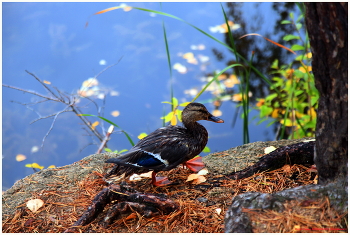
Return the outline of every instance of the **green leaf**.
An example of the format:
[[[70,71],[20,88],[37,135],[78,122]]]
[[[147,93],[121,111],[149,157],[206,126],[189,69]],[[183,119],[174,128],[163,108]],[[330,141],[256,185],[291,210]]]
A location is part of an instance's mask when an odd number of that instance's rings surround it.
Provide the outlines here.
[[[210,148],[207,146],[203,149],[202,153],[203,152],[211,152]]]
[[[294,76],[297,78],[303,78],[304,77],[304,73],[299,70],[295,70],[294,72]]]
[[[107,152],[112,152],[112,150],[108,148],[104,148],[104,151]]]
[[[301,50],[305,50],[305,47],[297,44],[294,44],[291,48],[291,50],[296,51]]]
[[[173,111],[169,112],[166,116],[160,118],[162,119],[165,119],[165,123],[166,122],[172,121],[171,120],[174,115],[174,112]]]
[[[300,30],[302,28],[302,24],[301,23],[297,23],[296,26],[297,30]]]
[[[178,106],[178,102],[177,98],[173,97],[172,98],[172,103],[174,107],[177,107]]]
[[[304,17],[301,13],[301,16],[300,14],[296,21],[297,22],[298,22]]]
[[[267,102],[270,102],[279,95],[275,94],[277,93],[273,93],[269,95],[265,98],[266,103]]]
[[[120,154],[124,152],[125,152],[129,151],[126,149],[122,149],[124,150],[120,150],[118,153]]]
[[[273,69],[278,69],[278,59],[275,59],[272,64],[271,67]]]
[[[280,22],[282,23],[280,24],[291,24],[292,22],[288,20],[284,20]]]
[[[293,35],[287,35],[283,37],[283,40],[287,41],[294,40],[298,40],[301,38],[299,36]]]
[[[188,104],[192,102],[185,102],[183,103],[182,103],[178,106],[184,107],[188,105]]]
[[[182,111],[177,109],[176,112],[178,118],[182,123]]]
[[[292,12],[291,11],[289,15],[292,20],[294,20],[294,13]]]
[[[267,116],[272,113],[273,109],[273,108],[266,106],[262,105],[264,106],[261,106],[260,113],[260,117],[264,117]]]

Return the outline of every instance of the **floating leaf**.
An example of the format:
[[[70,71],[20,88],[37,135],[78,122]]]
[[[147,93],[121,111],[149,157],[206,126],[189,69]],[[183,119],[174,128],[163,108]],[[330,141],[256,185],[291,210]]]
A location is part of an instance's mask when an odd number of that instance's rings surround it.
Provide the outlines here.
[[[224,85],[229,88],[231,88],[235,86],[233,85],[240,84],[240,82],[237,77],[237,76],[232,74],[231,76],[230,74],[230,77],[224,81]]]
[[[39,147],[37,146],[33,146],[31,149],[31,153],[34,153],[38,151],[39,149]]]
[[[113,117],[116,117],[120,115],[120,112],[116,110],[114,111],[112,111],[111,114]]]
[[[194,97],[195,96],[197,95],[199,91],[197,90],[199,89],[193,88],[192,89],[186,90],[185,89],[184,93]]]
[[[177,70],[179,73],[183,74],[187,73],[187,68],[181,64],[180,63],[176,63],[173,65],[173,69]]]
[[[51,84],[51,82],[44,80],[43,83],[47,84]]]
[[[204,44],[201,44],[197,45],[192,45],[190,46],[191,50],[204,50],[205,49],[205,45]]]
[[[56,166],[55,165],[51,165],[47,168],[56,168]]]
[[[25,160],[26,158],[26,156],[22,154],[18,154],[16,157],[16,161],[20,162]]]
[[[187,52],[189,53],[185,53],[182,57],[188,61],[186,62],[197,65],[198,63],[197,59],[195,58],[193,53],[191,52]]]
[[[205,63],[209,61],[210,59],[210,57],[202,55],[198,55],[198,58],[201,63]]]
[[[40,199],[31,199],[33,200],[29,200],[26,204],[27,208],[31,210],[34,213],[44,205],[44,201],[43,201]]]
[[[100,125],[99,124],[98,120],[97,122],[96,120],[91,126],[92,129],[95,130],[96,126]]]

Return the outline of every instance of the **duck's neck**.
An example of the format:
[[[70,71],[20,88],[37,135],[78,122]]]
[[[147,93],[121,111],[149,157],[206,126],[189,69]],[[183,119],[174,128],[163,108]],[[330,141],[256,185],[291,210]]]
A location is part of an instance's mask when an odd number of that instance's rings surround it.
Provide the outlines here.
[[[208,139],[208,133],[205,127],[204,127],[200,124],[197,122],[183,122],[184,125],[189,132],[196,141],[202,145],[203,145],[203,149],[207,143]]]

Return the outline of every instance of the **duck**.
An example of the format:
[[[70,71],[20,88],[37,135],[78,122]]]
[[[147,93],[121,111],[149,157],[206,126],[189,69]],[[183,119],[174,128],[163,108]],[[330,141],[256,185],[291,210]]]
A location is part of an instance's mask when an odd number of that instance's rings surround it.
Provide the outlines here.
[[[139,174],[152,171],[152,184],[157,187],[172,184],[166,177],[155,177],[159,171],[168,171],[176,167],[181,164],[186,165],[190,170],[195,171],[202,169],[204,165],[200,157],[194,158],[203,151],[208,141],[208,133],[205,127],[196,121],[205,120],[223,124],[223,120],[212,115],[202,103],[190,102],[184,109],[182,113],[182,120],[183,126],[173,125],[169,125],[158,129],[142,139],[127,152],[115,158],[110,158],[105,162],[115,164],[113,168],[104,178],[113,175],[121,176],[123,173],[125,177],[135,174]]]

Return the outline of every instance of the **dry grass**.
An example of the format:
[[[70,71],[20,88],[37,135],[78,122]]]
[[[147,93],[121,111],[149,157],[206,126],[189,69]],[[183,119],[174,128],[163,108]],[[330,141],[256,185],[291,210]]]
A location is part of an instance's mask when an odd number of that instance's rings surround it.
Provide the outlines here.
[[[141,192],[160,194],[165,194],[180,205],[180,209],[166,215],[161,214],[151,218],[146,218],[136,212],[126,215],[106,228],[101,227],[98,222],[103,217],[103,213],[89,225],[77,228],[77,232],[184,232],[188,233],[199,232],[211,233],[224,232],[224,219],[225,213],[233,197],[244,192],[252,191],[266,193],[270,193],[294,187],[313,183],[314,173],[308,172],[306,167],[297,165],[291,166],[286,166],[275,171],[256,174],[244,180],[226,180],[218,182],[217,177],[206,175],[207,181],[199,185],[194,185],[186,181],[189,171],[179,167],[163,174],[177,184],[164,187],[153,187],[148,179],[128,183]],[[106,183],[102,181],[102,174],[94,171],[95,178],[90,175],[85,179],[76,183],[76,188],[71,191],[51,191],[39,192],[34,196],[43,200],[46,204],[35,213],[27,209],[24,205],[20,205],[15,215],[3,221],[3,232],[7,233],[26,232],[63,232],[77,220],[87,208],[96,194],[106,187]],[[308,232],[303,228],[326,228],[335,227],[339,228],[339,224],[345,215],[336,215],[329,205],[329,201],[325,200],[314,202],[310,202],[310,206],[303,207],[303,212],[295,211],[295,202],[286,203],[286,209],[283,213],[254,211],[248,211],[255,226],[255,232],[292,232],[299,227],[301,232]],[[315,213],[319,215],[319,219],[313,220]],[[258,226],[265,222],[266,226]],[[331,230],[336,233],[340,230]],[[324,230],[319,231],[331,232]]]

